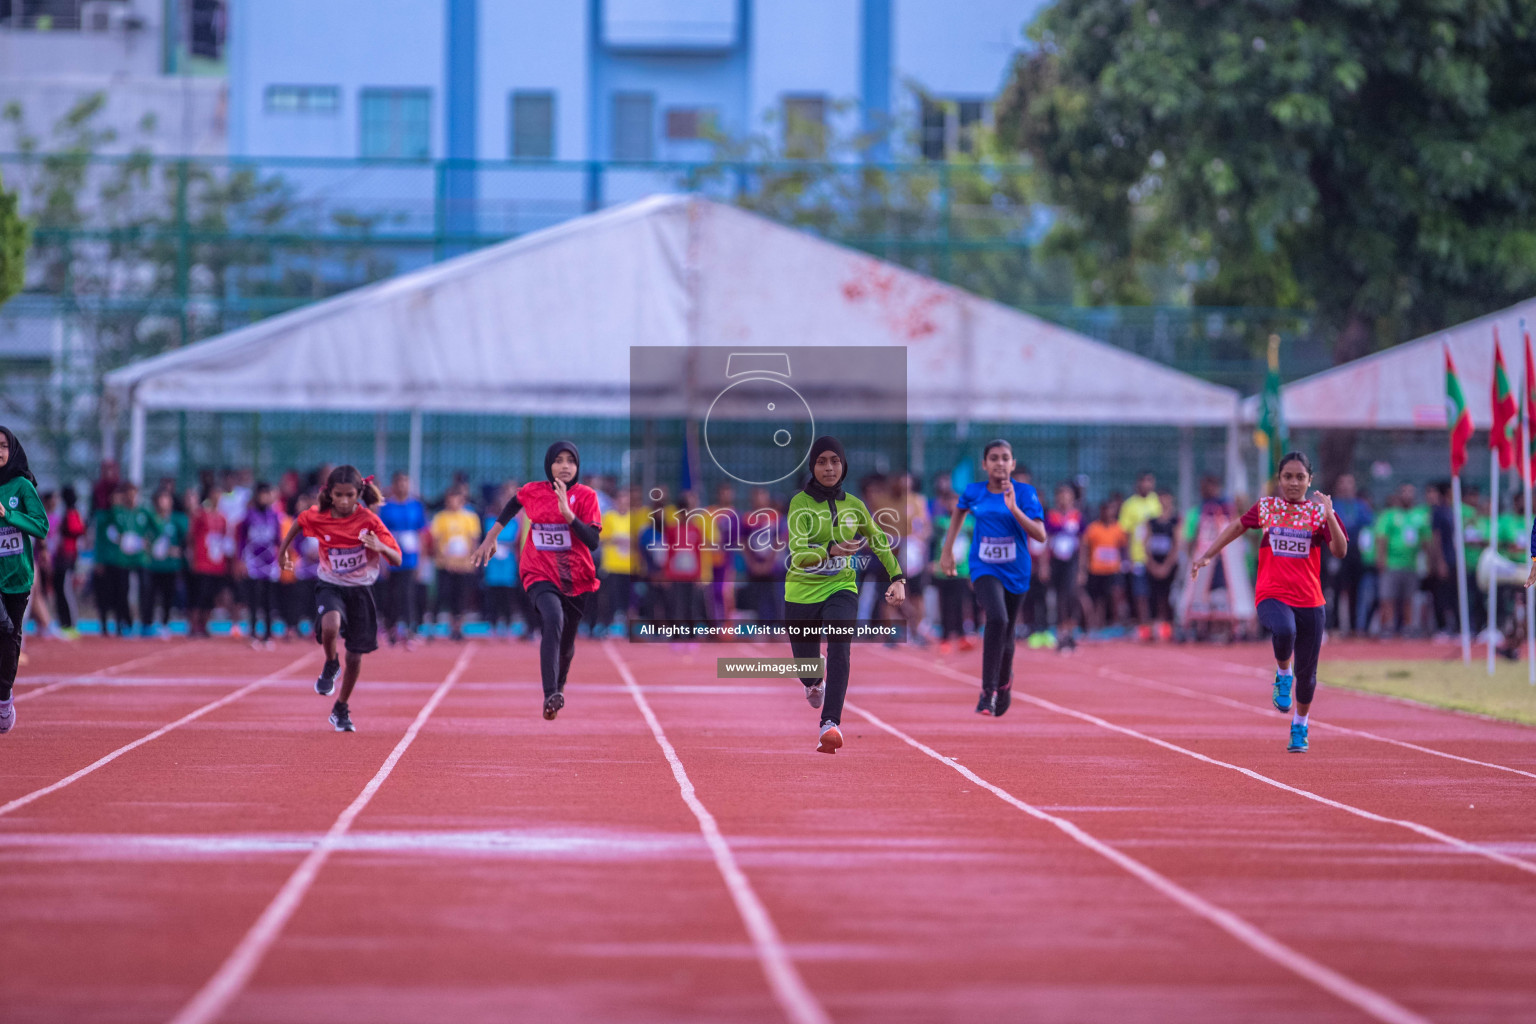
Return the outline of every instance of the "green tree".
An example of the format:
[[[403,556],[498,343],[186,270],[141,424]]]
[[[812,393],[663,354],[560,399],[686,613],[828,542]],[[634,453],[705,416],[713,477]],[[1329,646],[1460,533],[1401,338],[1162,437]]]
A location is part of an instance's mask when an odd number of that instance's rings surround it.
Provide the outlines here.
[[[1034,155],[1060,219],[1048,244],[1074,262],[1082,302],[1143,303],[1170,284],[1194,304],[1304,308],[1331,340],[1337,363],[1529,296],[1536,282],[1536,78],[1528,58],[1536,31],[1536,0],[1269,0],[1263,3],[1059,0],[1030,27],[1034,48],[1021,55],[998,106],[1004,140]],[[1325,471],[1342,469],[1352,456],[1353,438],[1337,435],[1324,445]]]
[[[23,288],[25,259],[30,234],[27,223],[20,214],[17,194],[5,190],[3,180],[0,180],[0,306]]]

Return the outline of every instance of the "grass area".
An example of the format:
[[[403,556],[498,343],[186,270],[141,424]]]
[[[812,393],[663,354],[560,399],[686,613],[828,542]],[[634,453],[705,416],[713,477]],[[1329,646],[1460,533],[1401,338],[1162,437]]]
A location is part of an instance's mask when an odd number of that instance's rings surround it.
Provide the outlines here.
[[[1487,676],[1485,660],[1478,656],[1470,667],[1459,661],[1325,661],[1320,667],[1320,681],[1328,685],[1401,697],[1442,707],[1473,712],[1523,724],[1536,725],[1536,686],[1529,685],[1527,665],[1498,659],[1494,677]]]

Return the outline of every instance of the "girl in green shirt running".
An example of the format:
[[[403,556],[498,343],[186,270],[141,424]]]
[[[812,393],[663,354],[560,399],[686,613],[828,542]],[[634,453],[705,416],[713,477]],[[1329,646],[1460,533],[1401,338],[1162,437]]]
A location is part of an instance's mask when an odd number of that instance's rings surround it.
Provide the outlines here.
[[[889,536],[875,524],[864,502],[842,489],[849,465],[840,441],[826,435],[814,441],[808,456],[812,479],[791,500],[788,513],[788,557],[785,586],[785,617],[791,625],[852,627],[858,616],[856,554],[866,540],[892,579],[884,597],[896,607],[905,600],[905,578],[891,550]],[[819,752],[833,754],[843,745],[840,722],[850,671],[851,640],[827,638],[825,679],[802,678],[809,706],[820,709]],[[790,640],[796,659],[815,658],[821,655],[820,636]]]
[[[15,434],[8,428],[0,426],[0,734],[10,731],[15,721],[13,688],[20,660],[23,618],[34,580],[33,541],[46,539],[48,529],[47,517],[36,490],[36,481],[29,468],[26,454]]]

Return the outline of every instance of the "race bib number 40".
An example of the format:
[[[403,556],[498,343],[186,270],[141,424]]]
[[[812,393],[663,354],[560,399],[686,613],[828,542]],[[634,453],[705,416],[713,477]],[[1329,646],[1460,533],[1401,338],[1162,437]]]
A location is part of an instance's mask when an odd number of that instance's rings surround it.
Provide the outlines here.
[[[7,557],[20,556],[23,552],[23,535],[20,530],[12,527],[0,527],[0,557]]]
[[[535,548],[539,550],[554,550],[558,551],[571,550],[571,532],[568,524],[542,524],[536,523],[531,525],[531,539]]]
[[[1272,527],[1269,531],[1269,540],[1272,553],[1277,556],[1295,558],[1305,558],[1310,555],[1312,536],[1310,532],[1302,529],[1283,527]]]
[[[349,574],[359,572],[365,569],[368,563],[366,548],[359,546],[348,548],[334,548],[329,551],[329,560],[332,571],[337,574]]]
[[[978,544],[978,558],[981,562],[991,564],[1011,563],[1017,560],[1017,552],[1016,539],[1009,537],[982,537]]]

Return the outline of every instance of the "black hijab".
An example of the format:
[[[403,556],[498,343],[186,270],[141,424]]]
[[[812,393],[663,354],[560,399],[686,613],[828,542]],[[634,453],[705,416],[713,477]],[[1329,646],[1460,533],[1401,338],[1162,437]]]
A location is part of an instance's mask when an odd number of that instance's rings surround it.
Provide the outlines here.
[[[30,470],[26,453],[16,435],[8,427],[0,426],[0,434],[4,434],[9,446],[9,459],[0,469],[0,485],[6,484],[18,477],[23,477],[36,487],[36,479]]]
[[[810,479],[802,490],[817,501],[843,500],[846,496],[842,484],[848,473],[848,461],[842,444],[834,437],[828,435],[817,438],[812,444],[808,458],[808,464],[811,469]],[[838,454],[842,467],[842,473],[834,486],[829,488],[822,485],[815,476],[814,467],[820,455],[828,450]]]
[[[579,481],[579,474],[580,458],[578,449],[574,443],[566,440],[559,440],[550,445],[546,452],[544,459],[544,467],[547,480],[553,484],[554,480],[552,469],[555,459],[561,451],[568,451],[577,464],[577,474],[573,477],[568,486],[575,486]]]

